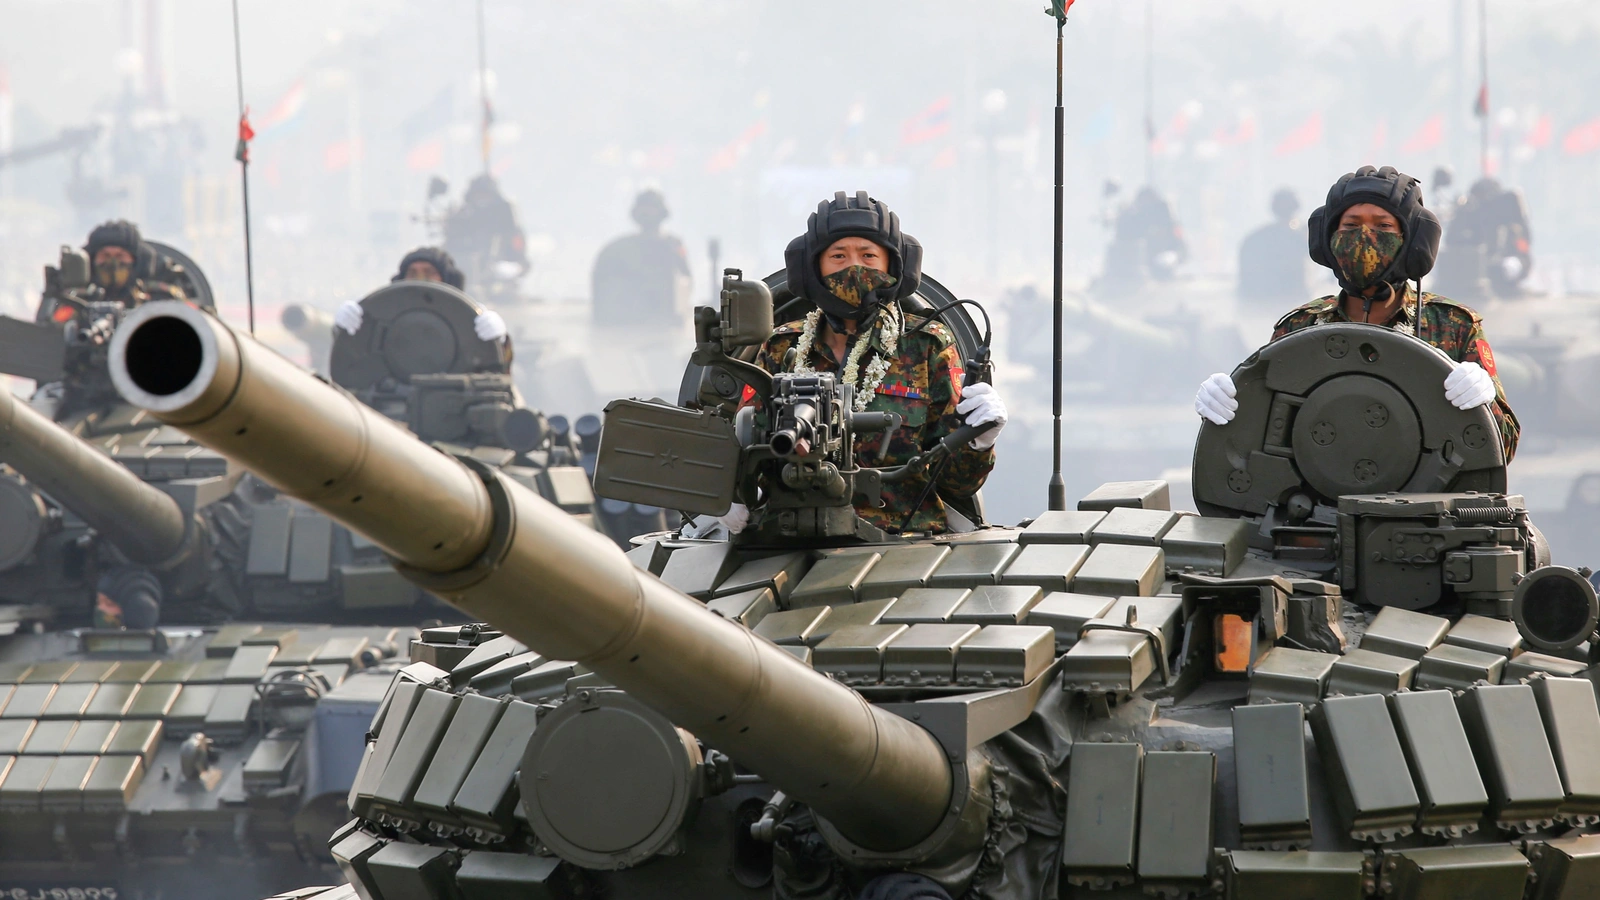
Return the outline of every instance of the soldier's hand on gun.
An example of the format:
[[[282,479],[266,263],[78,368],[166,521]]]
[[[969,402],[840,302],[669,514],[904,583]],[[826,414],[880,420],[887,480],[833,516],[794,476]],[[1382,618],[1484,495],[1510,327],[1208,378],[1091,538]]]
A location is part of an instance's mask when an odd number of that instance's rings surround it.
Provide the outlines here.
[[[721,522],[731,536],[739,534],[747,527],[750,517],[750,512],[746,505],[738,503],[733,503],[727,513],[717,517],[717,521]]]
[[[334,316],[335,326],[353,336],[360,330],[364,316],[363,308],[359,301],[347,301],[338,308]]]
[[[508,330],[505,322],[499,314],[492,310],[486,310],[474,319],[474,330],[479,339],[486,342],[496,341],[507,336]]]
[[[1497,392],[1492,376],[1477,363],[1473,362],[1458,363],[1444,383],[1446,397],[1456,408],[1464,410],[1471,409],[1484,405],[1494,400]]]
[[[1232,421],[1238,411],[1237,391],[1231,376],[1225,373],[1215,373],[1204,381],[1196,394],[1195,403],[1196,412],[1205,419],[1217,425],[1225,425]]]
[[[977,382],[963,388],[961,401],[957,404],[956,411],[965,417],[965,424],[971,427],[991,422],[995,423],[994,427],[974,438],[968,445],[976,450],[987,450],[995,444],[1008,419],[1006,408],[997,391],[989,383]]]

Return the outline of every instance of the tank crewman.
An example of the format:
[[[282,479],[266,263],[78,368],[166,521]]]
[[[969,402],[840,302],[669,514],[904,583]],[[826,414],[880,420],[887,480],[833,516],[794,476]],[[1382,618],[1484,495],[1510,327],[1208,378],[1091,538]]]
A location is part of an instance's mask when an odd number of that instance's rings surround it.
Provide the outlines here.
[[[1486,300],[1493,297],[1510,298],[1518,296],[1532,268],[1531,237],[1525,203],[1520,192],[1504,187],[1495,178],[1485,177],[1478,180],[1458,203],[1449,221],[1436,281],[1442,288],[1460,296]]]
[[[444,224],[444,248],[461,261],[464,271],[471,272],[481,294],[497,295],[511,286],[529,270],[525,235],[518,221],[515,209],[502,193],[495,179],[487,174],[480,174],[470,182],[460,205],[449,214]]]
[[[1305,259],[1301,252],[1307,241],[1297,226],[1295,215],[1299,208],[1299,202],[1293,190],[1281,188],[1273,194],[1270,205],[1273,221],[1252,231],[1241,244],[1239,253],[1237,297],[1248,303],[1281,303],[1287,300],[1302,298],[1307,293]]]
[[[90,233],[84,247],[89,260],[91,285],[98,289],[106,301],[119,302],[130,308],[151,300],[186,299],[183,289],[154,277],[155,255],[143,241],[138,226],[126,220],[113,220],[98,225]],[[36,320],[42,323],[48,321],[63,322],[71,318],[70,307],[59,306],[56,297],[47,295],[42,300]]]
[[[391,278],[391,283],[410,280],[443,283],[465,292],[465,277],[449,253],[440,248],[428,246],[415,249],[405,255],[400,262],[397,273]],[[506,324],[501,315],[493,310],[486,309],[474,319],[474,330],[480,340],[501,344],[503,358],[508,365],[512,355],[511,342]],[[335,313],[335,326],[353,335],[360,329],[364,315],[360,301],[351,300],[341,305]]]
[[[1169,281],[1175,277],[1175,269],[1187,259],[1187,246],[1183,234],[1165,198],[1151,186],[1144,186],[1135,196],[1134,200],[1116,216],[1112,241],[1107,246],[1103,273],[1093,287],[1094,294],[1106,298],[1118,298],[1132,295],[1144,288],[1148,280]]]
[[[592,275],[592,313],[594,321],[601,324],[627,323],[639,327],[687,327],[690,304],[691,277],[684,246],[677,236],[661,232],[669,213],[662,194],[654,189],[638,193],[630,215],[639,227],[639,232],[620,237],[607,244],[596,258]]]
[[[833,371],[855,388],[856,410],[898,412],[905,423],[894,432],[858,436],[855,450],[861,466],[900,466],[962,425],[996,424],[954,453],[937,477],[937,491],[928,491],[926,474],[882,488],[883,507],[856,507],[864,520],[886,531],[941,532],[947,530],[946,507],[939,495],[965,499],[978,493],[994,464],[994,444],[1008,416],[997,390],[984,382],[963,386],[963,364],[950,331],[935,319],[920,319],[903,312],[898,301],[913,294],[920,282],[921,244],[901,231],[897,215],[863,191],[850,196],[840,191],[811,215],[806,233],[794,239],[786,249],[787,284],[818,307],[804,318],[779,327],[761,348],[756,362],[769,372]],[[722,519],[732,534],[742,530],[750,517],[747,509],[737,503]],[[926,492],[928,499],[920,508],[913,508]]]
[[[1340,294],[1317,299],[1296,308],[1277,322],[1272,340],[1311,326],[1336,322],[1367,322],[1414,335],[1442,351],[1457,364],[1442,386],[1447,400],[1462,410],[1488,405],[1499,427],[1506,460],[1513,459],[1521,428],[1505,397],[1480,315],[1468,307],[1440,295],[1420,293],[1411,286],[1431,270],[1438,248],[1441,227],[1432,212],[1424,208],[1418,181],[1391,168],[1363,167],[1340,178],[1330,190],[1326,204],[1313,213],[1307,226],[1311,260],[1332,269],[1341,287]],[[1220,426],[1232,420],[1238,408],[1232,377],[1217,372],[1202,384],[1194,402],[1197,413]]]

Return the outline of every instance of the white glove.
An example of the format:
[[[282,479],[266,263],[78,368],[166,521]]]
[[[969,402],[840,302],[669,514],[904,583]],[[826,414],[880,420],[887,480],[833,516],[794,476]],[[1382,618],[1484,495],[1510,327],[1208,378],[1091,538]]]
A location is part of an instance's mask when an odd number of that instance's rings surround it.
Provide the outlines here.
[[[1204,381],[1197,392],[1195,400],[1195,410],[1200,416],[1217,425],[1225,425],[1232,421],[1236,415],[1239,405],[1236,399],[1237,391],[1231,376],[1225,373],[1215,373]]]
[[[359,301],[348,301],[339,307],[334,316],[335,326],[353,336],[360,330],[364,317],[364,311]]]
[[[1006,408],[997,391],[990,384],[977,382],[962,388],[962,398],[956,408],[957,412],[965,416],[965,424],[971,426],[994,422],[995,426],[972,440],[969,446],[976,450],[987,450],[995,444],[1008,419]]]
[[[1521,275],[1524,270],[1524,265],[1520,258],[1512,256],[1503,258],[1500,262],[1500,265],[1505,278],[1509,280],[1515,280]]]
[[[1456,408],[1464,410],[1476,408],[1494,400],[1496,396],[1496,388],[1492,377],[1476,362],[1465,362],[1457,365],[1444,382],[1445,396]]]
[[[748,525],[750,518],[750,511],[746,505],[738,503],[733,503],[727,513],[717,517],[717,521],[721,522],[731,536],[741,533]]]
[[[486,310],[474,319],[474,329],[478,338],[483,341],[490,342],[498,340],[507,336],[508,330],[503,318],[496,312],[492,310]]]

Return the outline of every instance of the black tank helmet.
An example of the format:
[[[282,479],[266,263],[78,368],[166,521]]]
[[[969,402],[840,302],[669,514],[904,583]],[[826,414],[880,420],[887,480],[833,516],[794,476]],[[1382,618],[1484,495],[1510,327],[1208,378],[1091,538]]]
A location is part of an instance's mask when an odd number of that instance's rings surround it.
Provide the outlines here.
[[[465,277],[450,254],[441,248],[432,246],[426,246],[414,249],[405,255],[400,262],[397,273],[390,281],[395,282],[405,280],[407,270],[414,262],[425,262],[431,264],[439,273],[444,283],[459,290],[465,290]]]
[[[822,201],[809,219],[806,232],[791,241],[785,251],[786,279],[791,291],[812,301],[829,317],[839,319],[870,318],[877,305],[892,300],[900,300],[915,292],[920,283],[922,248],[917,240],[901,231],[898,216],[883,203],[870,197],[866,191],[858,191],[853,196],[841,191],[830,201]],[[823,284],[819,271],[820,256],[831,244],[844,237],[863,237],[883,247],[889,255],[889,274],[897,279],[895,284],[861,307],[853,307],[837,297]]]
[[[1356,204],[1372,203],[1389,212],[1400,222],[1403,232],[1403,243],[1393,263],[1379,276],[1382,282],[1393,285],[1406,281],[1420,279],[1431,271],[1437,257],[1442,230],[1438,218],[1423,206],[1421,187],[1417,179],[1399,172],[1393,167],[1378,168],[1365,166],[1342,176],[1330,189],[1325,204],[1311,214],[1308,224],[1308,240],[1311,260],[1333,271],[1343,289],[1351,290],[1333,259],[1330,242],[1345,211]]]
[[[98,251],[107,247],[117,247],[127,251],[137,262],[145,249],[139,229],[134,223],[120,219],[105,222],[97,226],[90,232],[84,249],[92,261]]]

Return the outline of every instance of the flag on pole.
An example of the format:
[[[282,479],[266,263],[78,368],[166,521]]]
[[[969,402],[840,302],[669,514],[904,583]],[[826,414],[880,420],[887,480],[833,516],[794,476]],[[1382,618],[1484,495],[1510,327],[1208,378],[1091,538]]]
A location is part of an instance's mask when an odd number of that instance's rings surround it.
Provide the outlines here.
[[[1600,150],[1600,116],[1570,130],[1564,138],[1562,144],[1563,152],[1571,156],[1584,155]]]
[[[254,139],[256,133],[248,121],[249,109],[247,105],[240,116],[238,127],[238,138],[236,146],[236,161],[246,165],[249,161],[249,142]]]
[[[1475,100],[1473,111],[1474,115],[1479,118],[1487,118],[1489,111],[1489,90],[1487,81],[1481,82],[1481,84]]]
[[[1286,135],[1274,150],[1274,155],[1281,157],[1301,152],[1321,142],[1323,135],[1323,115],[1318,111],[1311,114],[1305,122]]]
[[[304,109],[306,100],[305,84],[301,79],[292,84],[260,120],[260,133],[264,135],[275,130],[281,129],[297,121]]]

